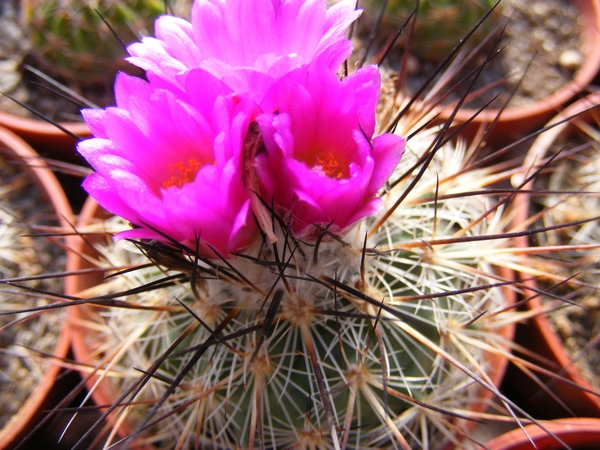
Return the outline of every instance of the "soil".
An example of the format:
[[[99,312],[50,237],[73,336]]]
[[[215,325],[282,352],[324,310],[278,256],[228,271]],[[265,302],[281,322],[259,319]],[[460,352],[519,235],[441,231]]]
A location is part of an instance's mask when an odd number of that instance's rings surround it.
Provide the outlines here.
[[[33,237],[29,225],[56,224],[48,219],[54,214],[49,202],[41,198],[39,191],[26,174],[0,159],[0,279],[30,276],[64,270],[65,258],[57,245],[42,237]],[[45,312],[41,313],[19,313],[0,316],[0,430],[19,409],[43,377],[49,364],[38,361],[39,352],[52,354],[64,322],[64,311]],[[48,300],[34,295],[27,295],[21,290],[3,284],[0,290],[0,309],[2,313],[48,304]],[[61,292],[62,284],[57,278],[35,282],[19,282],[28,286],[53,292]]]
[[[521,106],[548,97],[562,88],[573,78],[573,74],[581,65],[584,59],[581,49],[580,33],[581,21],[576,6],[570,0],[535,0],[524,2],[520,0],[503,0],[500,5],[501,13],[496,21],[501,25],[505,17],[506,27],[498,47],[500,51],[485,67],[471,92],[481,89],[489,89],[484,93],[471,101],[464,107],[475,108],[483,106],[496,95],[501,94],[491,106],[498,108],[509,100],[509,94],[523,77],[520,86],[510,101],[509,106],[514,107]],[[439,62],[421,59],[409,50],[407,70],[407,76],[403,88],[407,95],[414,93],[436,68]],[[490,49],[491,45],[477,53],[453,79],[457,81],[479,67],[484,61]],[[403,50],[399,46],[392,53],[385,64],[393,71],[399,71]],[[484,36],[475,34],[467,44],[472,49]],[[503,78],[508,79],[503,85],[489,88]],[[458,93],[446,99],[447,102],[457,100]],[[493,42],[500,31],[489,41]],[[410,46],[420,45],[416,42]]]
[[[564,344],[567,351],[576,366],[583,375],[592,385],[596,392],[600,392],[600,375],[597,370],[600,365],[600,296],[591,294],[582,298],[579,302],[579,306],[568,307],[555,312],[551,316],[551,325]]]

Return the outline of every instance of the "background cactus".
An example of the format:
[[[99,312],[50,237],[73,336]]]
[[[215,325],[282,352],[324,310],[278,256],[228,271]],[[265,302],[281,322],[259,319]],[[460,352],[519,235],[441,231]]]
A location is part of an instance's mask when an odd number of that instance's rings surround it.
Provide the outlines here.
[[[50,302],[34,290],[61,291],[63,282],[58,279],[34,279],[48,271],[64,270],[65,259],[56,244],[45,239],[32,236],[34,222],[39,226],[56,224],[48,221],[54,213],[46,199],[42,200],[42,195],[38,187],[32,184],[32,174],[16,169],[14,161],[8,161],[2,156],[0,160],[0,277],[1,281],[0,290],[0,445],[5,446],[16,424],[23,421],[23,415],[17,415],[24,403],[28,400],[41,381],[50,370],[51,364],[39,355],[54,353],[66,315],[65,311],[48,311],[43,314],[20,311],[28,307],[40,307]],[[24,294],[16,287],[21,283],[35,291]],[[6,145],[3,140],[0,144],[0,152],[7,152]],[[62,345],[65,355],[68,346]]]
[[[598,113],[594,110],[586,116],[570,125],[548,149],[549,157],[555,157],[558,161],[552,161],[547,168],[548,173],[536,180],[535,188],[544,194],[532,198],[532,209],[541,211],[541,216],[536,226],[555,227],[565,223],[577,223],[577,225],[540,234],[534,241],[534,245],[559,248],[548,258],[539,258],[533,261],[532,267],[539,267],[554,275],[539,282],[568,299],[572,304],[553,311],[549,318],[554,325],[575,365],[591,383],[594,389],[600,389],[600,379],[596,369],[600,361],[600,298],[598,294],[598,282],[600,274],[600,230],[599,226],[600,202],[600,161],[599,146],[600,138]],[[599,96],[590,96],[573,105],[570,109],[590,107]],[[562,280],[569,277],[577,272],[577,281],[567,286],[554,286]],[[564,152],[565,156],[561,157],[560,152]]]
[[[149,35],[153,30],[153,23],[157,16],[165,12],[165,4],[163,0],[136,0],[130,1],[116,0],[22,0],[22,18],[23,26],[31,41],[31,53],[36,65],[52,76],[75,81],[81,85],[88,86],[96,84],[111,85],[118,70],[131,67],[124,59],[125,51],[100,16],[101,15],[125,44],[138,39],[140,35]]]

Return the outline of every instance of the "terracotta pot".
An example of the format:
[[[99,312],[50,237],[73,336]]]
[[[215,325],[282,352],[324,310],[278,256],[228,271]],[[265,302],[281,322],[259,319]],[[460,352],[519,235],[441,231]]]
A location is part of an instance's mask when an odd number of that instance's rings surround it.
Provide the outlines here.
[[[46,156],[64,161],[81,163],[82,159],[77,154],[75,150],[76,140],[52,124],[39,119],[22,118],[11,114],[0,112],[0,125],[10,130],[22,138],[30,145]],[[91,133],[84,122],[75,122],[71,123],[59,123],[64,127],[74,134],[83,138],[91,136]]]
[[[488,135],[487,140],[492,146],[499,147],[505,145],[534,131],[560,111],[562,106],[581,92],[591,83],[600,70],[600,0],[571,0],[579,8],[583,22],[582,38],[583,44],[582,50],[585,56],[584,63],[579,69],[570,83],[549,97],[522,107],[506,108]],[[461,133],[470,140],[480,129],[484,129],[494,121],[500,111],[496,109],[486,109],[477,116]],[[478,110],[460,109],[454,118],[454,124],[459,125],[466,123]],[[451,109],[444,109],[439,113],[442,121],[447,120],[453,112]]]
[[[23,169],[27,171],[40,190],[52,204],[62,226],[66,228],[72,219],[71,209],[63,190],[54,175],[29,145],[10,131],[0,127],[0,152],[10,160],[20,163]],[[40,383],[17,413],[0,431],[0,449],[11,448],[19,442],[33,427],[39,420],[42,415],[42,411],[51,408],[46,402],[61,368],[58,364],[50,364]],[[62,330],[53,353],[59,360],[66,357],[70,343],[70,329],[66,325]]]
[[[86,338],[87,329],[81,323],[87,320],[96,321],[96,316],[94,308],[83,306],[68,309],[68,320],[71,330],[71,347],[75,360],[84,366],[95,367],[98,363],[92,358]],[[90,244],[105,242],[113,237],[103,232],[95,235],[86,235],[85,240],[78,236],[69,236],[68,248],[72,251],[67,255],[67,271],[72,271],[97,267],[85,258],[85,256],[97,256],[97,252],[92,248]],[[109,384],[101,381],[98,385],[99,377],[83,369],[80,374],[85,381],[86,386],[91,392],[92,399],[96,405],[112,405],[118,396]],[[65,278],[65,292],[69,295],[76,295],[87,288],[95,286],[101,283],[105,274],[99,271],[81,276],[73,276]],[[80,213],[76,225],[76,229],[108,219],[111,215],[101,208],[94,199],[89,196]],[[128,422],[120,423],[117,433],[121,438],[133,433],[133,428]],[[137,450],[152,450],[151,447],[130,442],[130,448]],[[110,422],[117,419],[116,414],[111,414],[107,420]],[[107,408],[99,410],[103,413]]]
[[[86,340],[86,327],[82,325],[83,321],[89,320],[93,321],[97,320],[97,315],[91,307],[85,307],[69,308],[69,319],[72,329],[72,349],[75,359],[85,366],[94,367],[98,364],[91,356],[92,352]],[[112,237],[103,232],[96,234],[86,234],[85,240],[73,235],[68,247],[73,250],[68,254],[67,271],[97,267],[86,259],[85,255],[94,257],[98,253],[88,244],[106,242]],[[111,405],[118,397],[113,388],[107,383],[96,384],[99,376],[90,376],[87,371],[83,371],[82,376],[87,378],[87,388],[93,388],[92,397],[95,403],[101,405]],[[87,225],[100,222],[112,216],[101,208],[93,198],[89,197],[84,206],[77,222],[77,228],[82,228]],[[66,292],[71,295],[76,295],[86,289],[102,282],[104,274],[99,272],[82,276],[67,277]],[[499,387],[505,373],[509,361],[501,355],[489,355],[488,366],[488,372],[493,385]],[[495,396],[491,392],[482,388],[480,394],[480,401],[471,405],[470,411],[483,412],[487,410],[490,400]],[[498,331],[506,340],[512,340],[515,332],[515,324],[508,324]],[[119,429],[119,436],[125,436],[131,432],[132,428],[125,422]],[[511,304],[515,302],[516,296],[513,289],[506,289],[507,302]],[[507,279],[514,279],[514,272],[503,268],[500,275]],[[464,421],[465,430],[471,431],[477,424],[473,421]],[[138,446],[133,448],[139,449],[152,450],[152,448]],[[449,450],[455,446],[448,444],[444,449]]]
[[[547,431],[543,430],[539,426],[532,424],[525,427],[526,434],[520,429],[516,429],[500,436],[487,443],[486,448],[493,450],[531,450],[535,449],[552,450],[560,450],[565,448],[565,444],[574,450],[590,450],[600,448],[600,419],[588,418],[570,418],[541,423]],[[531,442],[535,442],[535,447]]]
[[[564,347],[560,339],[552,329],[546,315],[540,314],[531,319],[528,323],[517,330],[517,342],[550,361],[550,364],[539,364],[545,368],[562,376],[574,384],[542,376],[540,377],[559,400],[546,393],[533,381],[521,373],[510,368],[507,377],[508,389],[517,392],[525,407],[545,419],[555,419],[573,413],[578,416],[600,417],[600,396],[594,394],[590,384],[576,367]],[[564,137],[575,131],[577,123],[591,121],[594,114],[599,118],[600,108],[596,108],[581,115],[571,121],[560,124],[541,135],[535,140],[523,163],[523,173],[513,179],[513,185],[519,185],[526,175],[531,173],[542,163],[547,151],[559,137]],[[548,123],[553,124],[586,110],[595,105],[600,105],[600,94],[593,94],[573,104]],[[516,212],[515,224],[525,223],[530,216],[530,199],[528,195],[520,194]],[[530,277],[524,280],[524,284],[531,289],[524,295],[533,297],[527,304],[527,309],[534,310],[542,306],[540,295],[536,295],[537,283]],[[523,236],[517,239],[517,247],[529,247],[528,236]],[[523,188],[532,189],[531,183]],[[568,409],[559,403],[564,402]]]

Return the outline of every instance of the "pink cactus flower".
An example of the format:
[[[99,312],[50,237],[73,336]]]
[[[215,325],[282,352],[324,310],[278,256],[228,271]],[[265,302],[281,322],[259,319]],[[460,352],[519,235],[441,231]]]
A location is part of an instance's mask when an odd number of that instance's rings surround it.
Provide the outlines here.
[[[158,19],[155,26],[156,38],[145,37],[142,42],[129,45],[130,62],[182,89],[190,69],[202,68],[222,80],[237,93],[248,93],[258,100],[273,81],[293,69],[315,61],[335,72],[352,51],[351,42],[344,37],[349,26],[361,13],[355,9],[355,0],[343,0],[327,10],[325,0],[196,0],[193,5],[191,23],[173,16],[163,16]]]
[[[377,67],[367,67],[340,81],[334,73],[319,66],[314,65],[295,70],[277,81],[267,93],[260,108],[271,113],[259,115],[257,119],[266,150],[256,156],[256,171],[261,184],[261,195],[267,203],[273,202],[283,216],[291,221],[292,230],[299,236],[310,237],[320,233],[314,224],[337,232],[342,232],[362,218],[380,211],[383,203],[376,195],[392,174],[403,153],[405,142],[403,138],[392,134],[385,134],[372,138],[375,130],[375,110],[380,88],[380,77]]]
[[[78,150],[96,171],[84,181],[84,188],[106,209],[130,221],[136,228],[121,234],[120,238],[144,238],[178,242],[194,250],[199,239],[201,255],[214,259],[216,254],[227,257],[249,245],[255,236],[256,226],[250,206],[249,195],[241,180],[240,171],[241,152],[249,124],[256,112],[256,105],[233,94],[223,83],[204,71],[196,70],[190,73],[185,86],[187,97],[125,74],[118,75],[115,88],[117,106],[101,110],[84,110],[83,115],[95,138],[79,143]]]

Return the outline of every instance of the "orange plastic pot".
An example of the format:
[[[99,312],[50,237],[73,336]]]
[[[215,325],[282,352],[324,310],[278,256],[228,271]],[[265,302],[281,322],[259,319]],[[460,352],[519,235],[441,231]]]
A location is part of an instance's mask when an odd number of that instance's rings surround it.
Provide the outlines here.
[[[500,436],[487,443],[486,447],[490,450],[562,450],[566,445],[573,450],[592,450],[600,448],[600,419],[588,418],[571,418],[542,423],[543,429],[536,425],[532,424],[525,427],[525,432],[520,429],[516,429]]]
[[[34,119],[19,117],[11,114],[0,112],[0,125],[18,135],[30,145],[45,156],[64,161],[81,163],[81,159],[77,155],[75,149],[77,141],[72,137],[57,127],[52,124],[39,119]],[[75,122],[71,123],[59,123],[72,133],[82,138],[90,137],[91,133],[84,122]]]
[[[536,363],[568,380],[551,379],[542,375],[541,379],[545,382],[552,394],[542,391],[539,385],[519,372],[511,371],[507,378],[508,388],[515,391],[528,409],[544,419],[555,419],[572,413],[578,416],[600,418],[600,395],[594,391],[590,383],[576,367],[567,353],[561,340],[553,330],[545,314],[538,314],[517,330],[517,342],[547,360],[549,364]],[[594,109],[594,105],[600,105],[600,94],[592,94],[571,105],[548,123],[556,124],[567,118],[580,114],[570,121],[562,123],[540,135],[533,143],[524,161],[522,174],[515,178],[513,184],[517,185],[542,164],[547,152],[559,137],[566,137],[577,129],[576,123],[591,122],[594,116],[600,118],[600,107]],[[536,281],[528,276],[522,283],[528,288],[525,295],[533,297],[526,305],[531,311],[541,308],[542,303]],[[519,194],[514,225],[526,223],[530,215],[530,197],[526,194]],[[525,248],[530,244],[527,236],[522,236],[517,239],[517,246]],[[523,187],[524,190],[532,189],[532,183]]]
[[[52,405],[48,404],[49,395],[54,387],[56,378],[61,368],[58,363],[66,357],[70,344],[70,330],[68,326],[64,326],[58,338],[54,353],[55,360],[49,366],[41,381],[27,400],[7,424],[0,431],[0,449],[11,449],[39,422],[44,410],[51,409]],[[54,175],[37,154],[25,141],[6,129],[0,127],[0,151],[8,160],[16,163],[29,174],[31,179],[35,182],[42,193],[52,205],[60,225],[66,228],[72,219],[72,214],[70,205],[61,186]]]
[[[74,357],[77,363],[81,364],[81,376],[85,381],[86,387],[90,390],[92,399],[96,405],[112,405],[119,396],[108,383],[100,380],[100,375],[90,372],[89,368],[97,367],[98,364],[91,355],[89,340],[89,333],[84,323],[97,320],[97,315],[93,307],[83,305],[68,309],[68,320],[71,331],[71,346]],[[78,235],[69,236],[68,247],[71,251],[67,256],[67,271],[75,271],[85,269],[90,269],[96,267],[85,257],[89,256],[96,257],[98,253],[89,245],[102,242],[113,238],[106,233],[102,232],[97,234],[86,234],[84,238]],[[98,285],[102,282],[105,273],[99,272],[86,273],[88,274],[70,276],[65,279],[65,292],[69,295],[76,296],[85,289]],[[82,209],[75,227],[79,229],[96,222],[100,222],[107,218],[111,215],[101,208],[93,198],[89,197]],[[118,423],[117,436],[124,437],[132,433],[134,428],[128,421]],[[128,442],[129,448],[136,450],[152,450],[152,447],[135,442]],[[115,427],[114,423],[118,420],[117,414],[109,414],[107,421]],[[107,408],[99,408],[100,413],[104,413]]]

